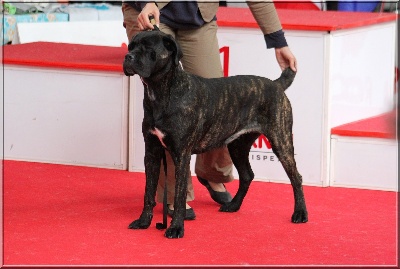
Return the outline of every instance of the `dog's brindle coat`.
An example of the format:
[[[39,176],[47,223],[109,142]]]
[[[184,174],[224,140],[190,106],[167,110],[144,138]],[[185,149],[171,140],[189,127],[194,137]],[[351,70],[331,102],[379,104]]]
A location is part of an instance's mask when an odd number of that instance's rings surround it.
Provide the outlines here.
[[[143,102],[144,114],[142,129],[145,142],[145,154],[144,158],[146,181],[143,210],[139,218],[128,226],[132,229],[143,229],[149,227],[152,219],[161,161],[164,149],[169,150],[176,168],[176,187],[174,201],[174,211],[171,223],[164,235],[169,238],[183,238],[187,181],[190,165],[191,154],[197,154],[226,145],[239,175],[239,189],[231,202],[221,206],[220,211],[233,213],[239,209],[254,177],[248,157],[252,144],[260,134],[264,134],[270,142],[273,150],[289,177],[294,191],[294,212],[291,219],[294,223],[307,222],[308,218],[302,186],[302,178],[296,167],[292,137],[292,111],[290,103],[284,92],[293,81],[295,74],[290,68],[284,70],[279,79],[273,81],[269,79],[255,76],[238,76],[223,78],[207,79],[184,72],[179,63],[182,54],[178,45],[171,36],[158,31],[146,31],[136,35],[128,46],[129,51],[126,56],[123,65],[124,71],[127,76],[139,75],[143,81],[145,93]]]

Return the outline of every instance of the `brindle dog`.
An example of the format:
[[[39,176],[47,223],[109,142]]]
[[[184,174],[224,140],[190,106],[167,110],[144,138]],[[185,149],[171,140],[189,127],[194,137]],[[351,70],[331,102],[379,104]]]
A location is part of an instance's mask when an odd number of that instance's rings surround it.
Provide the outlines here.
[[[143,210],[139,218],[128,226],[132,229],[144,229],[150,226],[153,215],[153,209],[156,204],[155,197],[163,151],[168,150],[171,155],[176,168],[176,188],[174,200],[174,211],[171,223],[164,235],[169,238],[179,238],[184,236],[184,225],[187,179],[190,167],[191,154],[198,154],[226,145],[239,175],[239,189],[231,202],[221,206],[219,211],[234,212],[239,210],[254,175],[250,165],[248,155],[253,143],[261,133],[270,141],[273,151],[279,159],[289,178],[294,192],[294,212],[290,220],[295,223],[306,223],[308,219],[302,185],[302,178],[296,167],[292,135],[292,111],[290,103],[284,92],[291,84],[296,74],[288,67],[275,82],[267,78],[246,75],[223,78],[206,79],[183,71],[179,62],[182,56],[180,48],[172,37],[159,31],[146,31],[138,34],[133,38],[128,47],[129,51],[126,56],[123,65],[124,71],[127,76],[139,75],[143,82],[145,92],[143,104],[144,108],[144,116],[142,130],[145,142],[145,155],[144,159],[146,179]]]

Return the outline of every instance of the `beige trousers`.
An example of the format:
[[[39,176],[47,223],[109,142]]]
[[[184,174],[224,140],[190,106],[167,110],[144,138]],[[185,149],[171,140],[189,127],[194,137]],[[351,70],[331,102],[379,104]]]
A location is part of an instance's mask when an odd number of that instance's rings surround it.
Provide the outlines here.
[[[223,73],[220,58],[219,47],[216,34],[218,28],[216,22],[212,21],[197,29],[187,30],[173,29],[164,24],[160,24],[160,30],[173,36],[180,46],[183,54],[181,61],[183,68],[187,72],[208,78],[222,77]],[[227,148],[223,147],[209,152],[197,155],[195,166],[195,171],[196,175],[210,181],[218,183],[226,183],[233,180],[232,169],[232,162]],[[124,17],[124,26],[126,30],[129,41],[140,31],[137,25],[137,17],[139,12],[127,4],[123,4],[122,9]],[[170,154],[166,151],[167,161],[167,200],[168,204],[173,203],[175,194],[175,168]],[[157,202],[163,202],[164,180],[165,179],[163,166],[161,166],[160,175],[157,190]],[[194,198],[194,194],[191,174],[188,175],[187,201],[192,201]]]

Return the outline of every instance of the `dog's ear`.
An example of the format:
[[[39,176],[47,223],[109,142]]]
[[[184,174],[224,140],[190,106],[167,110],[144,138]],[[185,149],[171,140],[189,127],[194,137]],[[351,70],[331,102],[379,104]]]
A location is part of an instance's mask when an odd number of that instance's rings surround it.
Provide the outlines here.
[[[133,50],[134,46],[134,41],[137,35],[135,35],[129,40],[128,47],[128,51],[129,51]]]
[[[175,65],[178,65],[180,60],[181,59],[183,55],[181,50],[179,46],[176,42],[174,38],[170,35],[165,35],[167,36],[163,36],[163,43],[165,48],[167,48],[167,50],[171,51],[174,58],[174,61]]]

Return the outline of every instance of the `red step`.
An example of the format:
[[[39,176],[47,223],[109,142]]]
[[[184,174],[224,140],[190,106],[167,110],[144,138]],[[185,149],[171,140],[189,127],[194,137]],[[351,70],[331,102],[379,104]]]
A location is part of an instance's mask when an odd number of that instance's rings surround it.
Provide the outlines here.
[[[397,110],[392,110],[392,111],[372,117],[352,122],[335,127],[331,129],[331,134],[334,135],[358,137],[387,138],[392,139],[396,138],[396,130]]]

